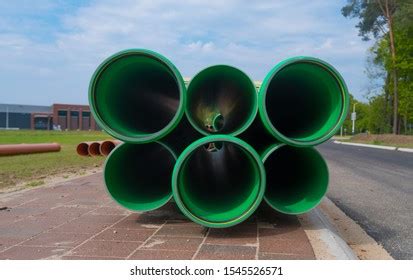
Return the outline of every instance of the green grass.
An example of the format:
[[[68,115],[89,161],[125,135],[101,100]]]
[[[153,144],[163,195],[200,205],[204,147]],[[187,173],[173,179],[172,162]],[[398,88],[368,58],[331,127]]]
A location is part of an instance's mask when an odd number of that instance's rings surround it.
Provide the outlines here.
[[[85,174],[85,170],[101,166],[105,157],[82,157],[77,155],[76,150],[77,144],[83,141],[88,141],[109,139],[112,138],[103,132],[87,131],[39,131],[24,130],[20,131],[0,131],[0,144],[37,143],[46,143],[55,142],[59,143],[62,147],[60,152],[44,153],[24,155],[6,156],[0,157],[0,192],[17,184],[22,183],[27,187],[32,187],[44,184],[44,179],[53,176],[62,175],[63,178],[68,178],[70,174]]]

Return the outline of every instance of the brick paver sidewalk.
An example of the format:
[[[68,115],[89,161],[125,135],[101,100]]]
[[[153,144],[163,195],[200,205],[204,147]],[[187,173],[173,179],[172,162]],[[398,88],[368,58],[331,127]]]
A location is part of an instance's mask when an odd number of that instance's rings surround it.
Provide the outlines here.
[[[183,216],[172,202],[155,211],[144,213],[133,213],[120,207],[109,197],[104,188],[100,173],[48,187],[19,192],[0,196],[0,224],[0,259],[315,259],[313,250],[302,227],[296,217],[281,216],[264,206],[251,218],[242,224],[228,229],[209,229],[191,222]]]

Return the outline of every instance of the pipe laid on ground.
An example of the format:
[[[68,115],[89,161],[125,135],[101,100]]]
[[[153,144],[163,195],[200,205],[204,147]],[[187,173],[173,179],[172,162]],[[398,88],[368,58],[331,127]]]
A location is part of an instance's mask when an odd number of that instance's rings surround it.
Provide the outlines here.
[[[128,143],[146,143],[160,139],[172,131],[178,124],[184,113],[186,89],[183,78],[175,66],[165,57],[155,52],[143,49],[130,49],[115,54],[104,61],[96,70],[91,80],[89,88],[89,102],[93,115],[100,127],[116,138]]]
[[[251,79],[242,71],[234,67],[226,65],[216,65],[207,68],[201,71],[193,77],[188,86],[187,92],[186,113],[189,121],[198,131],[204,135],[215,134],[224,134],[237,135],[244,131],[253,121],[257,112],[257,95],[255,86]]]
[[[91,142],[88,147],[88,154],[91,156],[101,156],[100,149],[100,147],[103,141],[94,141],[96,142]]]
[[[329,178],[329,174],[327,164],[319,152],[315,149],[311,147],[301,148],[290,146],[283,144],[273,144],[263,152],[261,157],[265,167],[267,176],[267,184],[264,199],[271,207],[277,211],[287,214],[301,214],[309,211],[319,204],[327,191]]]
[[[60,144],[56,143],[42,143],[40,144],[4,144],[0,145],[0,156],[16,155],[23,154],[39,153],[52,152],[56,152],[60,151],[61,147]]]
[[[293,146],[311,146],[319,144],[325,141],[335,134],[345,120],[348,111],[349,95],[345,82],[337,70],[327,63],[319,59],[310,57],[294,57],[285,60],[275,66],[266,76],[259,91],[258,103],[260,116],[265,127],[277,140]]]
[[[77,154],[81,156],[90,156],[89,153],[88,148],[89,150],[89,145],[94,142],[82,142],[77,145],[76,150]]]
[[[249,217],[261,203],[265,189],[265,170],[260,158],[253,148],[245,142],[237,138],[226,135],[211,135],[195,141],[182,152],[175,165],[172,178],[172,186],[174,199],[178,206],[186,216],[196,223],[209,227],[229,227],[240,223]]]
[[[176,160],[176,156],[173,150],[166,145],[160,142],[154,142],[143,144],[136,144],[124,143],[117,146],[110,154],[106,160],[104,168],[104,179],[106,187],[110,195],[122,206],[130,210],[137,211],[147,211],[157,209],[169,201],[172,196],[171,179],[173,168]]]
[[[102,142],[99,149],[101,155],[106,156],[108,156],[113,149],[118,145],[122,143],[121,141],[117,140],[106,140]]]

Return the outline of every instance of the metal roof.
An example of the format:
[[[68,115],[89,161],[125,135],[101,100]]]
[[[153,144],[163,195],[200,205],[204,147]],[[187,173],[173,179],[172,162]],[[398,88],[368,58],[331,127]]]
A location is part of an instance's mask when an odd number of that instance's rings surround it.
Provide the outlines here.
[[[52,112],[52,106],[47,106],[29,105],[9,104],[0,104],[0,112],[4,112],[15,113],[22,113],[47,112]]]

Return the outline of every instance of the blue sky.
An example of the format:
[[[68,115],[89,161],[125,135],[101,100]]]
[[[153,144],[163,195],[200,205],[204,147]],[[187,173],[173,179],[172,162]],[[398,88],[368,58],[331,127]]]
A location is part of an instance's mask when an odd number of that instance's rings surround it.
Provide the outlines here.
[[[54,103],[65,103],[86,104],[89,80],[97,65],[106,57],[120,50],[130,48],[147,48],[160,52],[174,62],[184,77],[190,77],[205,67],[215,64],[230,64],[243,70],[255,80],[262,80],[266,74],[277,62],[294,55],[309,55],[323,59],[334,65],[343,75],[351,92],[358,98],[363,99],[369,84],[365,71],[367,51],[372,42],[364,42],[357,36],[356,21],[344,18],[339,11],[346,0],[329,1],[323,0],[257,1],[207,0],[182,1],[126,0],[122,1],[108,0],[93,1],[45,0],[0,1],[0,103],[10,103],[48,105]]]

